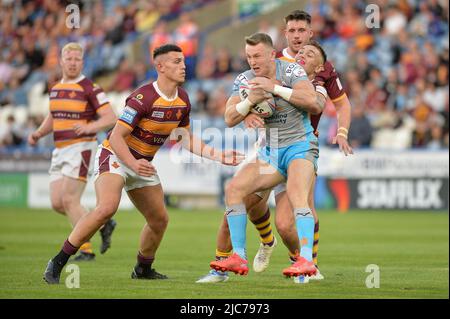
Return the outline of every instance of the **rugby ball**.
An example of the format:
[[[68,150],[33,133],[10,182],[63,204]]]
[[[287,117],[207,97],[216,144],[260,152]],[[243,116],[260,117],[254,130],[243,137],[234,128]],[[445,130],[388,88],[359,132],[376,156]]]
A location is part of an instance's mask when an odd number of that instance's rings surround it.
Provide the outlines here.
[[[276,108],[276,106],[274,98],[272,94],[268,93],[270,96],[270,98],[252,107],[251,112],[265,118],[272,116]],[[249,87],[246,83],[242,83],[239,87],[239,93],[241,100],[243,100],[247,98],[249,94]]]

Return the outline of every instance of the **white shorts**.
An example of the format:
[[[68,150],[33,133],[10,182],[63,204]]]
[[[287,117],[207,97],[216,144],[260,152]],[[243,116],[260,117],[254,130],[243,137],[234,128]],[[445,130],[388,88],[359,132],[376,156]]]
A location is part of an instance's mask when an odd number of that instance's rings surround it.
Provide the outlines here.
[[[286,191],[286,182],[281,182],[283,183],[280,183],[273,188],[274,195],[275,197],[282,193]]]
[[[93,167],[92,163],[93,163],[98,143],[95,141],[90,142],[82,142],[74,144],[61,148],[55,148],[52,153],[51,165],[49,170],[50,176],[50,183],[65,176],[83,181],[87,181],[88,176],[92,175]]]
[[[99,144],[95,158],[94,173],[94,181],[101,175],[105,173],[110,173],[117,174],[123,177],[125,184],[124,189],[128,191],[139,188],[150,186],[154,186],[160,184],[160,180],[157,174],[147,177],[141,176],[137,174],[120,161],[116,155],[111,151]]]

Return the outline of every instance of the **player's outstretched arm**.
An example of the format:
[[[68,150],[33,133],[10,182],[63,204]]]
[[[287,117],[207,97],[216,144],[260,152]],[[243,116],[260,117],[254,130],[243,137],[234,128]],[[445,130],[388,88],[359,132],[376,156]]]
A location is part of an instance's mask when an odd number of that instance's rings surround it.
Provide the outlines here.
[[[145,159],[141,159],[137,160],[131,153],[127,144],[125,138],[131,134],[131,130],[118,122],[113,129],[110,137],[109,142],[114,152],[120,160],[122,162],[136,173],[142,176],[150,176],[156,173],[156,169],[149,161]]]
[[[241,153],[234,150],[227,150],[221,151],[210,146],[206,144],[199,138],[192,134],[191,130],[184,128],[180,128],[184,131],[173,132],[178,136],[178,141],[182,142],[182,146],[194,154],[206,158],[223,163],[223,164],[235,166],[242,162],[245,158],[245,155]]]
[[[53,118],[51,113],[48,113],[44,120],[36,131],[30,134],[28,138],[28,142],[31,146],[35,146],[39,140],[41,138],[47,135],[53,131]]]
[[[343,97],[333,103],[336,109],[337,115],[338,126],[338,130],[337,134],[333,140],[333,144],[338,144],[341,152],[343,152],[346,156],[349,154],[353,154],[353,148],[349,145],[348,140],[348,131],[350,127],[351,119],[351,105],[348,98],[345,94]]]

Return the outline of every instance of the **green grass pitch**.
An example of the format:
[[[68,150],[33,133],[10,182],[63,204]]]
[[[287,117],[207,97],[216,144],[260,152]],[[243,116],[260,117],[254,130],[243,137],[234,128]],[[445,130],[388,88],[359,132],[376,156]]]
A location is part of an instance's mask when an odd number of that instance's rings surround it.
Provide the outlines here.
[[[139,281],[130,279],[131,270],[135,263],[140,231],[144,223],[143,217],[137,212],[120,211],[115,215],[118,225],[113,236],[112,248],[104,255],[98,253],[100,239],[97,233],[92,241],[98,259],[93,263],[77,263],[80,268],[80,288],[68,289],[65,284],[67,273],[63,271],[60,286],[49,286],[41,279],[48,260],[58,252],[70,229],[67,219],[49,210],[0,209],[0,298],[206,298],[210,299],[235,298],[281,298],[286,299],[309,298],[449,298],[449,216],[447,212],[385,212],[353,211],[346,214],[340,214],[334,211],[320,211],[319,265],[325,277],[323,281],[300,285],[282,276],[281,272],[288,264],[287,251],[276,232],[279,244],[274,252],[269,268],[263,273],[250,272],[248,276],[242,277],[231,274],[229,282],[217,284],[196,284],[195,281],[209,270],[209,263],[214,257],[216,233],[223,214],[218,210],[186,211],[171,209],[169,226],[156,257],[155,268],[171,278],[164,281]],[[380,287],[370,289],[365,286],[366,277],[370,274],[365,271],[368,264],[377,264],[380,270]],[[259,242],[254,226],[249,222],[247,229],[248,252],[251,264]]]

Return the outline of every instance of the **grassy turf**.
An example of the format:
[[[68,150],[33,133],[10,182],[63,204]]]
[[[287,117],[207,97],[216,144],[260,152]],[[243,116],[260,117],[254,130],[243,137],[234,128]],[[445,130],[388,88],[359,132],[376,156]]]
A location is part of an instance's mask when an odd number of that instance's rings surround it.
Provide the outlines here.
[[[78,263],[81,273],[79,289],[68,289],[64,284],[67,273],[63,271],[60,286],[49,286],[42,281],[42,274],[48,260],[57,253],[70,230],[67,219],[48,210],[0,209],[0,298],[283,298],[287,299],[308,298],[448,298],[449,256],[449,213],[413,212],[373,212],[353,211],[346,214],[340,214],[333,211],[321,211],[319,262],[325,280],[304,285],[295,284],[281,275],[281,270],[288,265],[287,251],[281,242],[273,254],[270,267],[263,273],[250,272],[246,277],[231,275],[229,282],[218,284],[196,284],[195,281],[209,270],[208,264],[214,257],[216,232],[222,216],[220,211],[191,211],[171,210],[169,227],[158,252],[154,266],[159,271],[169,276],[171,280],[159,281],[138,281],[130,279],[130,274],[135,262],[140,230],[144,222],[142,216],[136,212],[119,212],[115,217],[118,223],[113,239],[113,247],[104,256],[97,253],[100,241],[98,234],[94,236],[93,242],[97,255],[97,261],[89,263]],[[367,289],[365,285],[366,267],[369,263],[380,266],[380,288]],[[258,240],[254,228],[249,222],[247,235],[250,264],[258,246]]]

